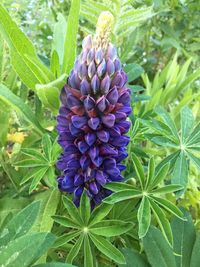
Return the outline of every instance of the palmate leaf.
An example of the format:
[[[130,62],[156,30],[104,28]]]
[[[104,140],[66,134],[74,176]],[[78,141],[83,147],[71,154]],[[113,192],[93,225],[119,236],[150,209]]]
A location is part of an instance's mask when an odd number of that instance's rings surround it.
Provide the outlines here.
[[[150,266],[143,256],[136,251],[129,248],[124,248],[123,247],[122,252],[125,258],[126,262],[125,266],[124,263],[122,266],[120,263],[119,267],[133,267],[133,261],[135,266],[136,267],[150,267]]]
[[[36,189],[37,186],[42,179],[45,175],[48,169],[48,167],[43,167],[45,168],[41,168],[40,171],[37,172],[37,176],[34,175],[34,179],[33,177],[31,184],[29,188],[29,194]]]
[[[36,265],[32,266],[34,267],[76,267],[76,266],[69,264],[58,262],[49,262],[51,263],[47,263]]]
[[[68,242],[73,241],[73,246],[68,254],[66,261],[67,262],[71,263],[81,250],[87,259],[88,260],[84,259],[84,267],[91,266],[88,264],[92,264],[91,251],[94,251],[94,246],[96,246],[98,250],[111,259],[118,263],[124,263],[124,258],[120,251],[113,246],[110,241],[105,238],[107,238],[121,235],[126,233],[133,227],[132,223],[128,222],[124,222],[120,220],[104,220],[105,216],[111,211],[112,205],[110,205],[103,203],[96,208],[91,212],[86,193],[84,190],[81,200],[80,207],[78,208],[73,204],[72,200],[67,197],[63,197],[64,206],[65,206],[69,213],[69,217],[58,215],[53,216],[54,220],[58,223],[68,228],[74,229],[68,233],[65,233],[58,238],[53,247],[57,247],[65,245],[67,241]],[[95,257],[92,261],[96,261]]]

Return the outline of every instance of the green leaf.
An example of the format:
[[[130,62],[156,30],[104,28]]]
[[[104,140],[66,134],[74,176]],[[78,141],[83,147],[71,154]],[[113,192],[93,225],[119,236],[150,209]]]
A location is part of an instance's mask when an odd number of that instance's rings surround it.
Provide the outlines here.
[[[148,231],[151,221],[151,214],[150,203],[147,196],[146,198],[145,196],[143,197],[138,210],[137,217],[139,225],[139,230],[138,232],[139,238],[143,238],[146,234]]]
[[[139,77],[141,76],[141,75],[144,71],[144,70],[140,65],[133,63],[129,64],[127,64],[124,68],[124,69],[128,76],[128,82],[132,82],[133,81]]]
[[[166,185],[163,187],[155,189],[152,192],[151,190],[151,194],[155,195],[156,194],[163,194],[172,193],[183,189],[183,186],[182,185],[174,184],[169,184],[171,185]]]
[[[191,260],[190,263],[190,267],[199,267],[200,259],[200,252],[199,254],[200,248],[200,234],[198,234],[196,238],[192,252]]]
[[[49,189],[46,193],[42,200],[40,211],[38,218],[38,220],[37,231],[42,232],[50,232],[52,228],[54,222],[52,218],[52,216],[56,213],[57,207],[59,203],[61,194],[60,193],[58,189],[52,189],[54,190]]]
[[[83,226],[83,222],[82,218],[81,218],[77,208],[71,200],[71,198],[70,200],[67,196],[63,196],[63,203],[65,207],[70,215],[70,216],[75,222],[81,226],[82,224]]]
[[[51,161],[51,156],[52,144],[51,139],[49,135],[50,134],[45,134],[44,136],[43,134],[42,141],[42,146],[45,156],[47,160],[47,161]]]
[[[179,255],[176,258],[177,267],[178,266],[190,266],[190,261],[192,253],[192,251],[195,241],[196,236],[195,229],[191,216],[185,209],[182,209],[183,214],[186,219],[185,221],[179,219],[175,217],[172,221],[171,224],[174,240],[174,252]]]
[[[81,232],[79,231],[71,231],[73,232],[69,232],[57,238],[53,246],[55,248],[59,247],[64,245],[75,238],[75,237],[79,236]]]
[[[117,236],[125,233],[129,231],[133,226],[131,223],[127,223],[119,220],[111,220],[103,221],[102,219],[102,221],[92,226],[92,228],[90,228],[90,232],[93,234],[108,237]]]
[[[152,156],[149,161],[148,168],[148,173],[146,182],[145,186],[146,190],[151,183],[154,177],[155,168],[155,164],[154,159]]]
[[[29,194],[36,189],[36,188],[41,180],[44,176],[47,171],[48,167],[43,167],[45,168],[40,168],[40,171],[37,172],[37,176],[34,177],[29,188]]]
[[[105,203],[102,203],[94,209],[91,214],[89,221],[89,226],[90,226],[101,221],[103,219],[108,215],[113,206]]]
[[[57,54],[56,50],[53,50],[52,55],[51,53],[50,68],[52,72],[52,74],[53,72],[56,78],[60,76],[61,75],[60,70],[60,66],[58,52]]]
[[[200,159],[199,158],[195,156],[191,153],[188,151],[187,150],[187,154],[190,159],[197,167],[198,168],[200,169]]]
[[[191,130],[194,123],[194,118],[191,110],[186,106],[187,107],[184,107],[181,111],[181,137],[183,144],[184,142],[187,138]]]
[[[200,142],[199,138],[200,139],[199,135],[200,137],[200,123],[198,123],[194,128],[189,136],[188,135],[187,142],[187,147],[197,143]]]
[[[36,220],[39,211],[40,203],[41,202],[37,201],[32,203],[19,212],[19,213],[10,220],[3,230],[0,235],[0,245],[4,245],[5,246],[8,242],[26,234],[31,228]]]
[[[106,184],[105,183],[104,188],[111,190],[115,192],[117,192],[125,190],[131,190],[135,188],[132,185],[124,183],[116,182],[110,182]]]
[[[152,196],[152,197],[159,205],[163,207],[168,211],[173,214],[177,217],[183,220],[184,220],[183,218],[183,214],[179,208],[177,207],[171,202],[166,199],[163,199],[158,197]]]
[[[165,111],[162,107],[158,106],[159,107],[156,107],[155,111],[158,115],[159,116],[160,116],[167,125],[171,131],[171,132],[178,142],[179,138],[179,137],[177,129],[173,121],[169,115],[167,111]]]
[[[143,189],[145,186],[145,176],[142,164],[141,163],[134,153],[131,153],[132,160],[134,165],[135,170],[141,186]]]
[[[12,241],[5,247],[0,252],[0,265],[3,266],[11,267],[15,266],[16,267],[20,267],[22,266],[27,267],[29,266],[39,258],[53,243],[55,239],[55,238],[52,234],[48,233],[34,233],[23,236],[22,236]]]
[[[6,10],[0,4],[0,31],[3,37],[6,41],[10,49],[11,53],[11,62],[15,70],[24,83],[30,88],[34,90],[37,83],[42,83],[46,82],[43,77],[43,75],[47,76],[49,81],[54,79],[54,75],[44,66],[38,58],[36,54],[35,50],[31,42],[17,26],[15,22],[11,18]],[[32,62],[28,59],[32,57]],[[34,65],[33,63],[34,60]]]
[[[134,267],[150,267],[150,266],[143,256],[136,251],[129,248],[123,248],[122,251],[126,261],[126,264],[124,265],[125,264],[121,265],[120,263],[119,267],[133,267],[133,261],[134,263]]]
[[[148,260],[152,267],[176,267],[176,264],[172,249],[164,238],[159,230],[154,227],[150,227],[150,228],[147,234],[143,240],[144,247]]]
[[[80,8],[80,0],[72,0],[71,5],[71,6],[67,22],[67,28],[64,46],[64,53],[62,69],[62,73],[64,73],[69,74],[69,73],[73,66],[75,60],[76,52],[76,41],[78,29],[79,16]]]
[[[117,203],[124,200],[130,199],[137,198],[142,196],[142,192],[138,190],[131,189],[131,191],[129,188],[128,190],[120,191],[119,192],[113,193],[108,197],[103,200],[105,203],[112,204]]]
[[[56,223],[57,222],[59,224],[60,224],[66,227],[73,228],[80,228],[80,225],[75,222],[71,219],[63,216],[55,215],[56,216],[52,216],[52,217]]]
[[[39,149],[29,148],[25,148],[21,149],[22,154],[32,157],[41,161],[44,161],[46,163],[48,162],[46,158],[37,150]]]
[[[69,252],[66,259],[66,262],[72,263],[73,260],[77,255],[81,248],[83,242],[84,236],[85,235],[81,235],[74,245],[73,246],[71,250]]]
[[[73,202],[66,196],[63,196],[63,203],[65,207],[70,215],[70,216],[74,221],[75,222],[80,226],[83,225],[83,221],[79,213],[77,208]]]
[[[92,241],[99,251],[101,252],[109,258],[116,262],[120,264],[125,264],[125,260],[123,254],[116,248],[107,240],[106,239],[99,236],[97,237],[94,235],[90,234],[90,237]]]
[[[53,41],[52,45],[53,55],[55,50],[56,52],[56,53],[58,56],[60,64],[58,65],[61,65],[63,61],[64,47],[65,38],[66,34],[67,24],[65,17],[62,13],[58,13],[57,17],[57,21],[54,26],[53,37]],[[52,62],[51,63],[52,65]],[[59,67],[60,69],[60,66]]]
[[[183,194],[186,189],[188,180],[188,167],[187,160],[185,156],[184,152],[181,152],[176,160],[171,180],[172,184],[178,184],[182,185],[184,190],[177,192],[177,196],[179,196]]]
[[[23,159],[25,160],[18,161],[14,163],[14,166],[25,168],[34,167],[49,167],[47,162],[36,159]]]
[[[41,168],[40,166],[38,167],[33,169],[27,172],[26,173],[23,177],[23,178],[20,183],[20,185],[22,185],[32,178],[33,177],[37,177],[37,175],[41,173]],[[44,168],[46,169],[46,167],[41,167]]]
[[[49,108],[51,111],[57,115],[60,104],[59,98],[60,96],[60,92],[62,88],[66,82],[67,75],[65,74],[63,74],[55,80],[51,82],[44,84],[36,84],[36,91],[39,98],[45,107]]]
[[[173,245],[173,237],[172,232],[169,221],[168,220],[166,217],[165,213],[162,210],[150,197],[149,199],[151,206],[151,208],[153,211],[155,217],[157,221],[164,236],[171,246]]]
[[[58,262],[51,262],[49,263],[42,264],[36,265],[32,266],[34,267],[76,267],[76,266],[69,264]]]
[[[93,257],[91,247],[90,241],[87,234],[86,236],[85,234],[84,239],[84,267],[88,267],[88,266],[92,267],[94,266],[93,263]]]
[[[1,99],[11,106],[17,111],[21,112],[23,114],[27,121],[29,121],[35,128],[40,135],[42,135],[45,131],[42,127],[33,113],[30,107],[24,103],[22,99],[21,99],[10,91],[7,87],[1,84],[0,85],[0,99]],[[1,5],[0,7],[1,9]]]
[[[90,217],[91,208],[90,203],[89,197],[87,195],[85,190],[82,194],[80,202],[80,215],[85,225],[87,225],[88,221]]]
[[[162,181],[164,180],[169,170],[169,166],[170,164],[168,163],[166,164],[162,166],[161,166],[159,170],[157,170],[157,172],[154,178],[149,186],[149,189],[153,189],[156,186]]]

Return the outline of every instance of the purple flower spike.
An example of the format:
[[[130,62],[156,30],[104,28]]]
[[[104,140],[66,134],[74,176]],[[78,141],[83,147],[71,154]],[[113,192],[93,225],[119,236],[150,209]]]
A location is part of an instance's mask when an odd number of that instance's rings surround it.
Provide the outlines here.
[[[130,130],[130,123],[126,118],[131,114],[130,97],[130,89],[126,87],[127,77],[117,56],[117,50],[110,42],[107,34],[103,39],[95,35],[95,37],[89,36],[84,39],[82,45],[83,48],[81,53],[77,58],[74,66],[60,95],[61,105],[57,119],[58,142],[64,150],[57,162],[57,167],[61,172],[60,176],[57,178],[58,188],[63,191],[74,195],[74,203],[78,206],[80,202],[80,197],[85,189],[90,200],[92,209],[99,204],[104,198],[113,193],[102,186],[110,182],[119,182],[123,180],[121,173],[126,167],[121,163],[128,155],[126,151],[126,147],[129,142],[129,137],[124,135]]]

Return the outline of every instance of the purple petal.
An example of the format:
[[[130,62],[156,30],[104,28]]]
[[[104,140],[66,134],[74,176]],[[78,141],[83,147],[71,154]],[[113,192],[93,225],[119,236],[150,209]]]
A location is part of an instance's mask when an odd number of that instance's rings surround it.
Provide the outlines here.
[[[115,123],[115,116],[113,114],[110,114],[102,116],[102,120],[103,124],[109,128],[113,127]]]
[[[80,164],[83,171],[86,171],[89,166],[90,166],[91,162],[91,161],[87,156],[83,155],[84,156],[81,156],[80,160]]]
[[[85,139],[86,143],[90,146],[94,144],[96,140],[96,135],[93,133],[89,133],[85,135]]]
[[[107,57],[113,60],[117,57],[117,51],[115,47],[115,46],[110,43],[107,49]]]
[[[114,105],[117,101],[119,96],[118,93],[117,87],[115,85],[115,87],[111,89],[108,93],[106,97],[110,103]]]
[[[95,101],[92,97],[88,96],[87,96],[84,101],[84,106],[87,111],[89,111],[95,107]]]
[[[106,72],[106,63],[104,58],[101,63],[98,67],[97,69],[97,73],[100,79]]]
[[[95,182],[91,182],[89,185],[89,189],[93,194],[97,194],[98,192],[98,190],[97,186]]]
[[[115,149],[114,148],[114,147],[109,144],[103,144],[102,146],[101,144],[100,151],[100,155],[103,156],[117,156],[118,154],[117,150]]]
[[[107,143],[109,139],[110,136],[108,132],[103,130],[99,131],[98,130],[97,135],[98,139],[103,142]]]
[[[115,68],[115,72],[122,70],[121,69],[121,63],[119,59],[117,57],[114,61]]]
[[[87,118],[83,116],[73,115],[71,119],[74,126],[79,129],[83,127],[83,126],[87,124]]]
[[[95,52],[94,48],[90,49],[90,50],[87,55],[87,63],[88,65],[94,60]]]
[[[106,94],[109,90],[111,82],[110,77],[107,75],[106,75],[101,82],[100,89],[103,94]]]
[[[99,47],[96,51],[95,56],[95,60],[97,65],[101,64],[100,63],[103,59],[103,52],[101,48]]]
[[[83,63],[79,65],[81,66],[78,67],[78,74],[81,80],[85,77],[87,76],[87,72],[88,72],[86,64]]]
[[[100,123],[100,122],[99,118],[91,118],[88,120],[88,124],[91,129],[96,130],[98,127]]]
[[[111,87],[115,86],[122,87],[124,85],[124,81],[122,76],[120,72],[117,72],[114,77],[111,83]]]
[[[124,104],[124,105],[130,102],[130,96],[129,92],[126,91],[119,97],[118,102]]]
[[[82,44],[83,49],[90,49],[92,46],[92,37],[93,36],[89,35],[83,39]]]
[[[95,147],[90,148],[89,153],[89,155],[91,159],[96,159],[94,158],[98,157],[99,153],[99,148],[95,146]]]
[[[104,112],[104,111],[107,107],[109,103],[106,99],[105,96],[101,96],[97,101],[97,103],[96,104],[98,109],[102,112]]]
[[[80,186],[76,188],[74,192],[75,197],[76,197],[80,198],[83,192],[84,188],[83,186]]]
[[[91,92],[90,85],[87,80],[88,79],[84,78],[83,79],[80,84],[80,90],[82,95],[87,95]]]
[[[78,141],[78,147],[80,151],[82,154],[86,152],[89,148],[88,144],[84,141],[80,141],[79,143]]]
[[[113,75],[115,71],[115,67],[113,61],[109,58],[106,63],[107,67],[107,72],[109,76],[112,76]]]
[[[111,139],[110,142],[111,144],[118,147],[127,146],[129,142],[130,138],[127,136],[122,136],[120,137]]]
[[[96,180],[100,185],[104,185],[106,182],[106,176],[102,171],[98,170],[97,169],[96,176]]]
[[[79,186],[83,184],[84,183],[84,179],[83,175],[79,174],[76,174],[74,178],[74,184],[75,186]]]
[[[96,67],[94,61],[93,61],[89,64],[88,69],[88,75],[90,79],[95,75],[96,71]]]
[[[116,123],[117,122],[118,122],[122,120],[125,120],[127,116],[126,113],[117,111],[118,112],[115,112]]]
[[[100,81],[97,75],[95,74],[92,79],[91,81],[91,85],[93,93],[96,94],[97,94],[97,93],[99,90],[100,85]]]

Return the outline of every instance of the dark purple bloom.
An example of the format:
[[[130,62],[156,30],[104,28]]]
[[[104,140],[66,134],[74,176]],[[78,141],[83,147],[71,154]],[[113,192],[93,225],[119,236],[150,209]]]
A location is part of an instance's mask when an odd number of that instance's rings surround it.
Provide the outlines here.
[[[121,181],[123,178],[120,173],[126,168],[120,162],[127,157],[126,147],[129,142],[129,137],[125,136],[130,127],[130,123],[127,119],[131,112],[130,101],[130,91],[126,86],[127,76],[122,69],[120,61],[117,57],[117,53],[115,47],[110,43],[105,47],[98,46],[89,35],[83,41],[83,50],[77,59],[74,68],[67,79],[67,83],[62,90],[60,98],[61,100],[61,105],[57,119],[58,122],[57,129],[59,135],[58,142],[64,150],[57,163],[57,167],[62,171],[62,175],[57,178],[59,189],[62,191],[74,194],[74,201],[77,206],[84,189],[87,189],[87,194],[91,201],[92,206],[101,202],[103,198],[109,195],[111,191],[104,189],[103,185],[112,181]]]

